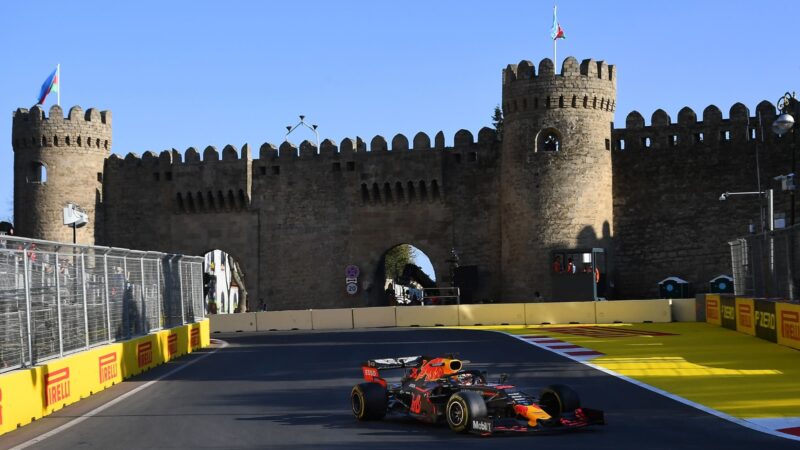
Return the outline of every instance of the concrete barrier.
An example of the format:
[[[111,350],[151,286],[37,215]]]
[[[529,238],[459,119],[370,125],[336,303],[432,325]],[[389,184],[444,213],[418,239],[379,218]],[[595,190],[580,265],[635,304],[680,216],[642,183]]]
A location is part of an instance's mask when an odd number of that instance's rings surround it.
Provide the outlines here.
[[[0,434],[6,433],[107,388],[125,379],[199,348],[210,344],[208,319],[200,322],[157,332],[128,341],[105,345],[67,356],[32,368],[15,370],[0,376]]]
[[[290,310],[288,311],[278,311],[256,312],[256,325],[257,331],[297,330],[312,330],[311,310]]]
[[[443,305],[441,306],[402,306],[396,308],[396,319],[398,327],[419,326],[448,326],[459,325],[459,305]]]
[[[591,301],[585,302],[564,302],[542,303],[525,303],[525,320],[527,325],[550,324],[565,324],[576,323],[587,324],[596,323],[595,302]]]
[[[685,299],[671,299],[671,309],[673,321],[682,322],[694,322],[698,320],[696,309],[696,298],[687,298]]]
[[[311,314],[312,328],[316,330],[323,329],[353,329],[353,309],[318,309],[316,310],[311,310]]]
[[[249,312],[247,313],[225,314],[213,314],[208,316],[212,333],[223,332],[241,332],[256,331],[256,312]]]
[[[387,306],[385,307],[379,307],[357,308],[353,308],[353,328],[393,327],[397,326],[396,317],[396,307],[392,306]]]
[[[463,326],[468,325],[498,325],[525,324],[525,305],[521,303],[517,304],[479,304],[459,305],[459,324]]]
[[[596,302],[596,323],[612,323],[621,322],[630,323],[657,322],[671,322],[672,318],[670,304],[670,300],[666,299],[654,299],[652,300],[601,301]]]

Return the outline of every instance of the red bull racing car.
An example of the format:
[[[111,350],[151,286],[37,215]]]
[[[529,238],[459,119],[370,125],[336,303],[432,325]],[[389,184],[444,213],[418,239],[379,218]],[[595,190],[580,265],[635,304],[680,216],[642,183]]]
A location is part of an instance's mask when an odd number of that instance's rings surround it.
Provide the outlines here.
[[[501,432],[542,433],[567,431],[605,423],[603,411],[581,407],[577,393],[565,385],[553,385],[545,388],[536,396],[532,396],[506,383],[504,374],[496,384],[487,382],[485,372],[463,369],[463,363],[452,355],[442,357],[415,356],[369,360],[362,367],[365,383],[356,384],[351,392],[352,411],[358,420],[378,420],[390,413],[404,414],[429,423],[447,422],[452,431],[485,435]],[[389,384],[380,372],[388,370],[403,370],[399,383]]]

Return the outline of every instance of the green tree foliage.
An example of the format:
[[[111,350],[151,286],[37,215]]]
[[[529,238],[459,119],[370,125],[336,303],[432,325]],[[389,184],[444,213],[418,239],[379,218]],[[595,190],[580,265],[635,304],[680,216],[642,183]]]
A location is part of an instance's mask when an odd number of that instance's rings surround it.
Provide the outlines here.
[[[387,252],[384,260],[385,266],[385,273],[387,278],[397,279],[402,274],[406,264],[412,263],[416,257],[416,250],[411,245],[405,244],[401,244],[391,249]]]
[[[502,140],[503,129],[503,125],[504,119],[502,110],[498,104],[494,109],[494,113],[492,117],[492,124],[497,132],[497,139]]]

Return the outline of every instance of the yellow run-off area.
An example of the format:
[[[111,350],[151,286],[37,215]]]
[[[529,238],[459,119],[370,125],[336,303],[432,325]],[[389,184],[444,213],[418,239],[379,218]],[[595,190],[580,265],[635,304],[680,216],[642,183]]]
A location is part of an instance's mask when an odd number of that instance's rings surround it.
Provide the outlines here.
[[[591,360],[590,363],[739,418],[800,417],[800,351],[706,323],[662,323],[658,324],[620,324],[593,326],[584,326],[472,327],[498,330],[513,334],[544,335],[605,354]],[[638,332],[636,334],[610,333],[604,337],[603,329]],[[580,329],[595,329],[598,333],[582,333]]]

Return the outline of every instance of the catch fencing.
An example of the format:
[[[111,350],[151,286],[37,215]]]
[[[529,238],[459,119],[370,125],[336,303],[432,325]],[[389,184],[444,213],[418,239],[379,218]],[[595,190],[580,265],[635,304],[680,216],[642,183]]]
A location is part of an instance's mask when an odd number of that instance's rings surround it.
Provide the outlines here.
[[[780,298],[792,300],[797,299],[797,277],[794,272],[797,265],[797,259],[800,255],[800,235],[800,226],[751,235],[730,241],[735,295],[762,298]]]
[[[33,365],[43,361],[111,342],[125,340],[159,330],[202,320],[205,312],[202,284],[203,258],[199,257],[94,246],[87,246],[0,236],[0,372]]]

